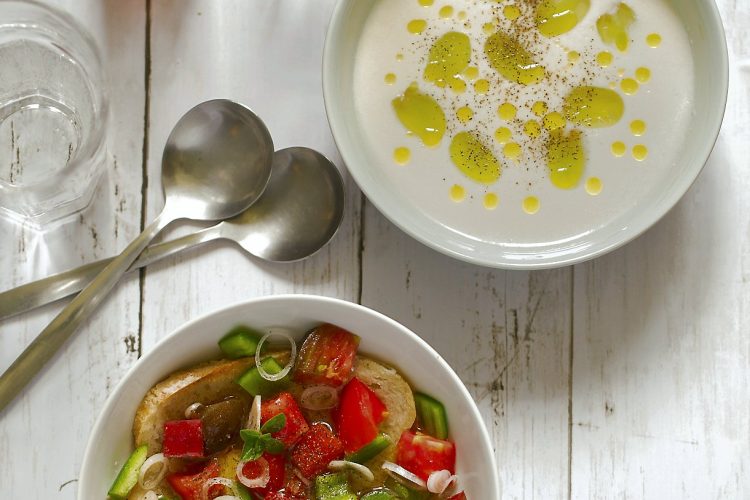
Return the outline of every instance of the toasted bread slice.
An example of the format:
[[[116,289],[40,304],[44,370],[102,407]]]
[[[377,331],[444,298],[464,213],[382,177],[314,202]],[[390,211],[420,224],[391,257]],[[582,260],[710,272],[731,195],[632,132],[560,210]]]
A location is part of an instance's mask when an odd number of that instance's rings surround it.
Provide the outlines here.
[[[366,481],[363,477],[356,473],[350,474],[352,486],[359,492],[382,484],[385,480],[385,472],[382,468],[383,461],[395,461],[396,453],[396,445],[403,431],[411,428],[416,418],[416,412],[412,389],[396,370],[363,356],[358,356],[355,366],[355,376],[373,390],[385,405],[388,411],[388,415],[380,425],[380,432],[387,434],[392,439],[392,444],[383,452],[365,464],[371,469],[375,477],[373,482]]]
[[[163,429],[165,421],[184,419],[184,413],[187,407],[196,402],[204,404],[215,402],[230,396],[237,396],[249,402],[251,396],[234,382],[241,374],[254,365],[254,358],[242,358],[235,360],[224,360],[207,362],[194,367],[174,373],[161,382],[157,383],[146,395],[137,409],[133,425],[134,442],[136,446],[147,444],[149,455],[159,452],[162,447]]]

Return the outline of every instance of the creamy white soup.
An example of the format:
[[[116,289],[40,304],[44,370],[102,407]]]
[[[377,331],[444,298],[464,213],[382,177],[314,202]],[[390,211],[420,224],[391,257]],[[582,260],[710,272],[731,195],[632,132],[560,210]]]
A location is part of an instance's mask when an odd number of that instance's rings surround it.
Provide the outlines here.
[[[693,107],[694,72],[689,39],[676,14],[664,0],[593,1],[585,0],[380,0],[373,5],[358,45],[354,76],[356,118],[366,134],[370,152],[382,167],[383,181],[435,220],[461,234],[486,241],[525,243],[564,241],[604,225],[645,198],[655,186],[663,183],[684,142]]]

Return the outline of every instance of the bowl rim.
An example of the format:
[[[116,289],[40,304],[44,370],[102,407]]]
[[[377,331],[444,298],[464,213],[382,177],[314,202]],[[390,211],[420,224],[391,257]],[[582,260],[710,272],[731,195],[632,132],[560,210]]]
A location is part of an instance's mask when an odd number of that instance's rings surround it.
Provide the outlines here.
[[[158,352],[160,347],[189,331],[196,325],[213,317],[244,309],[250,306],[261,306],[281,302],[311,302],[328,305],[337,308],[355,310],[357,314],[369,315],[375,319],[386,323],[403,335],[414,341],[434,359],[456,386],[457,392],[465,401],[474,420],[480,423],[479,430],[484,449],[480,451],[489,458],[491,470],[496,472],[489,478],[491,491],[495,491],[498,499],[500,498],[500,486],[497,462],[489,433],[475,401],[462,381],[451,367],[433,347],[418,335],[402,324],[380,312],[360,304],[341,299],[310,294],[279,294],[242,300],[200,315],[178,326],[154,345],[131,366],[107,398],[92,427],[82,458],[76,496],[77,500],[89,500],[82,497],[84,486],[92,481],[89,477],[90,464],[96,447],[95,437],[102,435],[106,429],[106,422],[120,396],[124,393],[143,365],[151,362],[151,358]]]
[[[432,228],[441,223],[427,216],[420,217],[418,221],[426,224],[413,224],[404,218],[398,209],[374,186],[369,186],[360,169],[350,167],[357,163],[354,147],[343,140],[346,123],[338,107],[338,93],[334,87],[337,78],[334,69],[335,38],[340,35],[346,24],[346,7],[356,0],[338,0],[331,16],[325,40],[322,61],[322,79],[324,102],[329,125],[335,142],[348,171],[367,198],[384,216],[401,230],[421,243],[439,252],[462,261],[492,268],[516,270],[536,270],[557,268],[587,261],[608,253],[636,239],[663,218],[682,198],[695,182],[708,161],[718,139],[726,109],[729,86],[729,65],[726,35],[718,8],[714,0],[701,0],[707,7],[710,15],[704,18],[709,28],[708,33],[717,43],[720,52],[716,56],[718,67],[716,92],[713,96],[721,110],[710,125],[711,135],[706,136],[701,152],[693,163],[693,167],[676,181],[668,195],[664,197],[648,212],[642,212],[605,239],[604,243],[596,244],[582,236],[580,242],[572,249],[561,244],[551,247],[542,254],[504,252],[500,246],[492,257],[483,257],[465,249],[465,245],[450,241],[435,241],[425,228],[428,223]]]

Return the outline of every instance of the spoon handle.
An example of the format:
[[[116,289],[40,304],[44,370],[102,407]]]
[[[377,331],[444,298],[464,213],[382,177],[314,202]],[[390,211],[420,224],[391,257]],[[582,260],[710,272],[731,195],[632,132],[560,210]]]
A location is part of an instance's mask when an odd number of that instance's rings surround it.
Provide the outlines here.
[[[165,210],[118,256],[54,318],[50,324],[42,331],[0,377],[0,411],[2,411],[34,377],[78,328],[94,311],[137,257],[162,228],[172,220]]]
[[[94,279],[115,257],[111,257],[94,262],[29,283],[17,287],[0,293],[0,320],[19,314],[68,296],[80,291]],[[192,247],[221,237],[221,223],[215,225],[173,240],[150,246],[149,245],[127,271],[135,270]]]

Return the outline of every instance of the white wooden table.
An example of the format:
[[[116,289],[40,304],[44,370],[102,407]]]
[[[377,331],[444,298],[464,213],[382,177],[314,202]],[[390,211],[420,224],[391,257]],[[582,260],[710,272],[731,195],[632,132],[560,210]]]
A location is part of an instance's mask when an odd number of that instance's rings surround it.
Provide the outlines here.
[[[136,359],[181,323],[235,301],[277,293],[315,293],[360,302],[399,320],[431,343],[458,372],[478,403],[495,444],[504,498],[632,498],[671,499],[750,498],[750,42],[750,1],[719,0],[726,26],[732,67],[729,105],[721,136],[705,171],[677,207],[644,236],[610,255],[582,265],[544,272],[510,272],[486,269],[451,260],[408,238],[371,206],[348,177],[347,213],[341,230],[331,244],[310,260],[290,265],[264,264],[226,243],[190,251],[127,277],[107,302],[34,382],[32,388],[0,415],[0,499],[74,498],[81,459],[90,429],[108,394]],[[108,172],[90,209],[74,222],[43,235],[2,223],[0,227],[0,289],[6,289],[120,251],[161,208],[160,162],[163,145],[172,125],[191,106],[208,98],[225,97],[246,103],[265,119],[278,148],[301,144],[321,150],[344,169],[329,132],[323,106],[319,66],[326,26],[335,0],[55,0],[87,25],[101,46],[109,75],[112,119],[109,135]],[[4,370],[62,306],[56,304],[0,324],[0,369]],[[267,99],[272,92],[282,92],[284,99]]]

